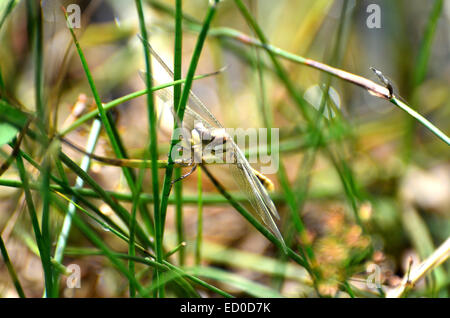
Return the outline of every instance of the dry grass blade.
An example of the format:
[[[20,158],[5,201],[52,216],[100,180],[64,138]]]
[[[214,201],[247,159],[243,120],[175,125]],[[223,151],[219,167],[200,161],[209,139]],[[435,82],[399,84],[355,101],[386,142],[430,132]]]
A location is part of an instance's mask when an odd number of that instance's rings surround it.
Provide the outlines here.
[[[410,288],[414,287],[415,284],[429,272],[446,261],[450,256],[450,238],[448,238],[440,247],[433,252],[430,256],[417,266],[412,268],[411,271],[406,274],[405,275],[400,285],[396,288],[392,290],[387,293],[386,297],[391,298],[396,298],[400,297]]]

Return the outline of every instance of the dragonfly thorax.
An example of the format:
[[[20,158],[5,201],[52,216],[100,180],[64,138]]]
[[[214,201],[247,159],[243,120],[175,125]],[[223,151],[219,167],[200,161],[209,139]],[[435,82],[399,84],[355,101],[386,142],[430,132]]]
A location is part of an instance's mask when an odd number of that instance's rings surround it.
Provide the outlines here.
[[[193,135],[197,135],[200,136],[201,142],[204,143],[211,143],[215,145],[224,144],[230,139],[229,135],[226,133],[225,129],[221,128],[220,129],[216,128],[206,128],[204,124],[201,122],[197,122],[194,126]]]

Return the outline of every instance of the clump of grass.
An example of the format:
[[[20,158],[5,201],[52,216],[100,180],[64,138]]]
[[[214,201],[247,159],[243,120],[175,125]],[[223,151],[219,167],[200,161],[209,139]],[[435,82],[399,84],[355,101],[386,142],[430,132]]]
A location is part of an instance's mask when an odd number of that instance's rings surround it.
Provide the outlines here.
[[[434,36],[443,5],[443,0],[434,1],[413,73],[411,106],[391,90],[390,81],[380,83],[344,70],[345,54],[349,29],[349,2],[344,0],[335,34],[329,36],[329,50],[321,62],[283,50],[271,43],[255,10],[255,3],[249,8],[242,0],[235,0],[229,10],[236,11],[236,19],[254,35],[250,36],[236,27],[213,27],[221,8],[218,0],[210,1],[200,22],[183,11],[182,0],[176,0],[174,8],[157,1],[135,0],[138,23],[130,34],[140,34],[140,54],[145,70],[145,89],[125,94],[108,102],[105,85],[96,71],[94,59],[90,60],[91,48],[82,42],[82,35],[69,24],[67,31],[75,45],[69,49],[77,53],[72,62],[85,73],[77,79],[93,98],[95,107],[66,127],[52,127],[51,119],[60,117],[61,107],[49,108],[46,100],[54,100],[48,83],[43,32],[44,24],[40,2],[27,3],[30,52],[34,75],[32,82],[34,101],[18,98],[14,86],[19,80],[8,74],[12,71],[0,62],[0,134],[6,141],[1,154],[5,159],[0,175],[15,172],[17,179],[1,177],[0,187],[16,188],[23,196],[28,216],[27,221],[35,237],[27,243],[41,261],[44,277],[42,289],[46,297],[60,297],[62,277],[66,276],[65,256],[83,259],[102,255],[126,281],[129,297],[199,297],[201,291],[213,296],[231,297],[236,296],[285,297],[284,281],[295,280],[309,296],[364,296],[367,291],[351,283],[374,257],[375,246],[367,239],[381,236],[364,209],[368,202],[387,201],[384,194],[372,193],[370,182],[384,182],[381,177],[368,182],[358,171],[358,140],[367,138],[352,127],[353,123],[337,106],[333,108],[334,117],[326,118],[332,100],[329,95],[329,88],[342,80],[357,86],[379,99],[389,102],[406,112],[409,126],[405,139],[406,152],[410,155],[414,136],[412,120],[418,121],[447,147],[450,143],[448,136],[418,111],[419,98],[416,92],[425,80]],[[295,114],[284,120],[289,129],[282,130],[283,137],[279,149],[282,158],[277,176],[281,191],[272,196],[283,216],[283,229],[288,247],[250,213],[241,194],[231,193],[207,165],[198,170],[197,195],[189,194],[189,183],[171,182],[182,177],[183,169],[171,159],[161,160],[162,153],[171,153],[178,141],[174,136],[163,145],[153,92],[173,86],[176,118],[182,122],[194,81],[216,74],[196,75],[200,58],[209,53],[209,45],[237,56],[254,71],[261,122],[269,129],[277,126],[282,114]],[[229,247],[222,258],[207,239],[204,219],[209,205],[232,206],[247,222],[276,248],[277,257],[257,255]],[[432,254],[434,246],[428,225],[410,204],[399,199],[399,203],[411,216],[410,220],[402,219],[402,230],[423,259],[431,254],[432,264],[428,267],[436,284],[417,295],[445,295],[446,268],[440,265],[444,263],[443,253]],[[147,16],[149,7],[165,12],[170,18],[168,23],[173,34],[174,79],[170,83],[154,85],[150,50],[146,42],[152,42],[154,20]],[[145,95],[147,129],[142,161],[129,159],[130,146],[124,143],[122,129],[112,115],[112,110]],[[126,183],[126,191],[107,191],[97,177],[90,173],[90,153],[94,153],[99,139],[106,139],[113,151],[111,162],[117,162]],[[320,72],[324,90],[316,109],[303,96],[303,86],[293,79],[292,72],[283,61],[310,67],[311,72]],[[80,129],[93,120],[83,161],[80,165],[61,146],[75,130]],[[25,297],[30,293],[25,289],[13,258],[9,255],[7,240],[0,237],[0,251],[18,296]],[[326,162],[328,176],[335,175],[337,191],[314,192],[315,168]],[[197,204],[196,240],[192,241],[186,230],[187,205]],[[227,270],[235,267],[243,268],[272,277],[272,283],[264,284]],[[0,31],[4,30],[9,18],[24,7],[10,0],[0,15]],[[183,44],[192,41],[192,36],[195,42],[185,78],[182,73]],[[319,226],[310,221],[309,210],[315,203],[326,217]],[[282,90],[294,107],[284,101],[274,106],[271,88]],[[174,205],[175,231],[167,231],[170,205]],[[290,154],[301,155],[300,165],[289,162]],[[113,211],[109,214],[98,207],[99,200]],[[370,296],[386,296],[382,288]],[[225,264],[224,269],[214,268],[214,262]],[[398,297],[408,291],[404,283]],[[238,289],[241,293],[229,292],[228,286]],[[343,205],[346,213],[334,211]],[[326,253],[327,247],[333,247],[333,253]],[[209,193],[211,187],[221,195]],[[395,200],[397,191],[388,194]],[[108,87],[116,95],[117,87]],[[427,273],[416,274],[416,280]],[[180,123],[174,120],[174,130]],[[329,260],[328,266],[320,263]],[[63,85],[60,90],[70,90]]]

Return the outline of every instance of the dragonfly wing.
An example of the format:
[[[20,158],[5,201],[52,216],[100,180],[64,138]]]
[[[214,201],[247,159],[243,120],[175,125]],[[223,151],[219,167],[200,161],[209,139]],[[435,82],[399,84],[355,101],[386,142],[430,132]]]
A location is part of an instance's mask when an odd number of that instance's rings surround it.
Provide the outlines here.
[[[205,120],[210,123],[213,127],[222,128],[222,126],[218,120],[215,117],[194,93],[190,89],[189,96],[187,106],[197,113],[202,116],[203,123]],[[147,47],[153,57],[156,61],[165,71],[173,80],[174,74],[171,68],[170,68],[153,48],[148,41],[144,41],[140,35],[139,37]],[[166,95],[170,94],[170,90],[164,89]]]
[[[256,215],[284,244],[284,241],[273,218],[280,219],[279,215],[275,206],[265,188],[254,173],[252,168],[238,146],[230,138],[231,146],[229,150],[233,152],[236,162],[228,164],[234,178],[239,187],[245,194],[252,206]],[[205,122],[204,118],[197,112],[191,108],[187,107],[183,123],[183,126],[189,130],[193,129],[195,121],[200,121],[209,129],[218,128],[207,122]]]
[[[257,217],[259,217],[270,230],[284,243],[283,238],[274,220],[274,217],[279,219],[279,215],[271,199],[266,190],[254,173],[250,165],[238,147],[235,144],[234,149],[236,157],[236,163],[229,165],[231,171],[237,184],[244,193],[251,204]]]
[[[284,241],[273,218],[279,219],[280,218],[276,208],[265,188],[254,173],[252,168],[239,148],[230,137],[227,142],[231,143],[229,148],[225,151],[231,151],[236,162],[228,163],[228,165],[235,180],[240,189],[244,192],[247,198],[251,204],[256,215],[284,244]],[[217,128],[206,122],[198,113],[188,107],[186,110],[183,126],[189,130],[192,130],[195,121],[200,121],[204,124],[206,128],[210,129]]]
[[[232,172],[238,185],[246,195],[257,215],[264,223],[275,235],[282,243],[284,248],[286,248],[283,238],[273,218],[274,217],[279,219],[278,213],[273,203],[264,187],[256,176],[247,160],[235,143],[230,139],[234,154],[235,152],[236,163],[232,163],[228,165]],[[224,128],[215,117],[194,93],[190,91],[185,113],[182,125],[190,131],[194,128],[195,121],[201,121],[206,128]],[[173,72],[163,60],[151,46],[150,43],[144,41],[156,61],[162,66],[169,76],[173,77]],[[165,99],[172,99],[172,91],[165,89],[157,93]]]

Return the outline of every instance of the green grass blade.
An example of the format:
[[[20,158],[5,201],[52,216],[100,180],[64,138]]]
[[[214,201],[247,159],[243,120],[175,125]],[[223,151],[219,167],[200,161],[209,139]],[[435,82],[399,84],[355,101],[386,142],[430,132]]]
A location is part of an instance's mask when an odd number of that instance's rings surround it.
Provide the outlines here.
[[[25,195],[25,199],[28,209],[36,241],[41,257],[42,264],[44,272],[45,281],[45,288],[47,291],[51,291],[51,283],[46,280],[52,280],[52,266],[46,257],[46,247],[44,246],[45,242],[42,236],[37,215],[31,192],[29,185],[29,181],[28,177],[27,172],[25,168],[21,154],[19,153],[16,158],[17,168],[19,171],[20,178],[22,182]]]
[[[437,27],[438,21],[442,13],[444,1],[442,0],[435,0],[428,21],[422,41],[412,77],[412,86],[414,90],[417,87],[422,83],[425,78],[427,71],[429,59],[431,54],[432,44],[434,39],[434,35]]]
[[[268,54],[275,68],[277,74],[282,81],[289,93],[294,99],[299,108],[300,112],[307,121],[310,122],[310,110],[306,109],[304,100],[298,92],[290,80],[286,72],[281,65],[277,59],[275,53],[269,49],[267,39],[263,32],[257,23],[241,0],[234,0],[239,10],[244,17],[246,21],[251,27],[261,42],[263,47]]]
[[[40,2],[33,2],[32,10],[32,14],[34,30],[34,59],[35,67],[34,78],[35,84],[35,105],[36,109],[37,123],[42,135],[46,135],[48,128],[48,120],[47,116],[48,112],[45,106],[44,97],[44,66],[43,43],[43,23],[42,10]],[[51,167],[50,162],[50,158],[46,156],[43,163],[43,168],[41,176],[42,216],[41,228],[42,242],[40,252],[41,258],[44,264],[45,284],[45,296],[52,295],[53,283],[53,279],[51,259],[51,246],[52,246],[50,230],[50,219],[49,215],[51,202],[48,188],[49,184],[49,176]],[[44,152],[46,151],[49,143],[45,142],[41,145]]]
[[[146,95],[149,91],[146,89],[142,89],[144,90],[137,91],[116,99],[103,105],[104,111],[110,110],[124,103],[134,99]],[[78,128],[85,123],[99,115],[99,110],[97,109],[81,116],[76,120],[68,127],[62,130],[59,134],[60,136],[64,136]],[[152,87],[152,92],[162,89],[166,88],[180,84],[185,83],[186,79],[180,79],[172,82]],[[210,74],[198,75],[194,77],[194,80],[198,80],[217,74],[216,72]]]
[[[161,11],[173,16],[176,16],[177,12],[175,7],[175,9],[171,6],[166,4],[159,1],[151,0],[146,0],[147,3],[154,8],[159,11]],[[190,16],[183,12],[182,17],[183,20],[188,22],[197,24],[201,24],[201,22]]]
[[[129,229],[130,229],[129,248],[129,256],[135,256],[135,238],[136,218],[136,212],[137,208],[141,203],[140,198],[145,171],[145,167],[141,167],[139,170],[138,180],[136,182],[135,188],[136,190],[133,198],[131,214]],[[135,275],[135,266],[133,260],[129,260],[129,270],[131,275]],[[130,283],[130,297],[136,297],[134,288]]]
[[[66,247],[69,234],[71,229],[73,213],[74,215],[76,208],[75,204],[71,202],[68,207],[66,216],[65,216],[60,234],[59,235],[56,246],[54,256],[55,262],[62,263],[64,255],[64,251]],[[97,143],[101,130],[101,123],[99,120],[95,120],[92,125],[86,148],[86,150],[89,154],[93,152]],[[84,156],[81,164],[80,168],[87,172],[89,168],[91,160],[89,156]],[[84,181],[79,177],[77,177],[75,184],[76,189],[83,187]],[[54,279],[56,286],[58,286],[57,282],[59,281],[59,273],[55,273],[55,277]],[[76,202],[76,198],[72,197],[72,201]],[[54,288],[54,293],[58,291],[58,288]],[[65,176],[64,171],[62,171],[64,177]]]
[[[410,90],[411,106],[405,105],[406,107],[410,108],[413,114],[411,114],[398,104],[403,102],[397,99],[395,101],[391,100],[396,106],[398,106],[404,110],[415,119],[424,125],[442,140],[448,144],[448,137],[432,125],[431,124],[432,129],[430,129],[430,125],[426,124],[415,116],[416,114],[423,118],[422,116],[415,112],[413,108],[418,109],[416,105],[418,100],[418,95],[417,90],[425,79],[427,73],[429,60],[431,55],[431,51],[435,33],[439,19],[442,13],[443,5],[443,0],[435,0],[431,11],[419,49],[419,50],[413,70],[410,82]],[[413,152],[415,123],[412,118],[407,122],[406,133],[404,139],[404,157],[408,162]]]
[[[254,282],[243,277],[217,268],[201,266],[197,266],[199,267],[187,268],[185,270],[193,275],[200,276],[219,281],[225,284],[233,287],[245,292],[246,293],[251,296],[259,298],[282,298],[283,296],[276,291],[261,284]]]
[[[201,30],[197,40],[186,78],[185,86],[184,86],[178,107],[177,106],[177,117],[181,123],[184,117],[184,113],[192,85],[195,72],[206,37],[212,20],[215,14],[218,1],[216,0],[211,1],[211,2]],[[171,187],[171,181],[173,173],[173,158],[169,155],[169,166],[167,167],[163,187],[163,194],[161,204],[161,210],[164,220],[167,207],[167,199],[170,193]],[[169,153],[170,155],[174,146],[179,140],[172,139]],[[179,123],[175,120],[175,127],[176,129]]]
[[[9,14],[11,13],[18,1],[16,0],[9,0],[9,1],[5,8],[4,9],[3,13],[0,19],[0,30],[2,29],[3,25],[5,22]]]
[[[161,264],[148,258],[149,257],[144,258],[135,256],[133,257],[127,254],[117,253],[112,253],[112,255],[118,258],[127,259],[132,259],[137,262],[151,266],[160,270],[165,271],[170,270],[180,274],[180,276],[174,275],[174,280],[180,277],[185,278],[184,277],[195,283],[224,297],[229,298],[233,298],[233,296],[206,282],[190,274],[166,261]],[[68,248],[67,255],[81,255],[85,256],[92,255],[103,255],[103,252],[101,251],[89,249],[80,249]]]
[[[126,157],[121,146],[118,136],[115,132],[117,130],[113,127],[113,123],[108,116],[104,108],[102,103],[91,73],[84,54],[73,29],[69,21],[69,30],[72,36],[74,42],[84,70],[90,87],[103,124],[110,141],[113,149],[116,155],[120,159],[125,159]],[[134,177],[133,173],[131,169],[127,167],[123,167],[122,170],[128,185],[132,193],[134,193]],[[67,22],[68,20],[67,13],[65,13]],[[124,213],[121,214],[125,217]],[[126,214],[129,215],[127,211]]]
[[[181,79],[182,75],[182,43],[183,38],[182,27],[182,18],[183,14],[182,9],[182,0],[176,0],[175,17],[175,27],[174,50],[174,76],[173,80],[176,81]],[[174,94],[174,106],[176,107],[175,111],[178,111],[178,107],[180,104],[182,84],[178,84],[174,86],[173,90]]]
[[[203,239],[203,202],[202,195],[203,189],[202,176],[201,169],[197,169],[197,174],[198,180],[197,184],[198,194],[198,200],[197,211],[198,209],[197,218],[197,231],[195,251],[195,263],[196,265],[200,265],[201,261],[202,243]]]
[[[106,131],[115,153],[118,158],[122,159],[126,158],[123,147],[121,147],[120,139],[112,122],[106,112],[101,101],[82,50],[72,27],[68,27],[70,31],[78,52],[96,103],[98,110]],[[155,200],[158,201],[159,190],[158,189],[157,166],[157,155],[156,130],[154,117],[153,102],[150,77],[151,71],[149,58],[146,52],[147,89],[150,93],[148,97],[148,105],[150,136],[150,146],[152,162],[152,180]],[[136,223],[132,221],[133,217],[125,209],[108,197],[108,203],[128,225]],[[122,170],[127,181],[129,187],[133,195],[137,195],[135,187],[135,178],[131,169],[123,166]],[[157,255],[162,257],[163,253],[162,240],[157,237],[157,231],[155,231],[155,242]],[[149,247],[151,243],[140,226],[136,226],[136,233],[141,239],[145,238],[144,245]],[[142,33],[142,27],[146,33],[145,24],[142,24],[143,20],[142,6],[141,5],[139,15]],[[147,215],[146,206],[140,205],[142,214]],[[155,203],[155,216],[159,215],[158,209],[160,205]],[[90,185],[93,186],[99,191],[99,187],[95,183]],[[140,1],[136,0],[139,12]],[[155,218],[155,224],[159,224],[156,216]],[[103,190],[102,195],[109,196]],[[77,167],[72,165],[73,169],[77,170]],[[134,277],[134,273],[130,273],[130,276]],[[133,269],[133,263],[129,266]],[[71,165],[70,161],[65,163]],[[134,294],[133,289],[130,294]]]
[[[100,226],[104,230],[109,232],[113,234],[128,244],[130,244],[130,240],[127,235],[119,231],[114,227],[110,226],[108,223],[104,222],[100,219],[85,209],[81,206],[64,195],[60,193],[55,193],[54,196],[58,195],[58,196],[62,198],[86,215]],[[139,248],[139,250],[145,255],[154,256],[149,252],[143,247],[136,243],[134,243],[134,246]],[[56,263],[61,264],[61,263],[56,261],[56,259],[53,259]],[[73,220],[73,215],[72,218]]]
[[[101,196],[93,190],[88,188],[78,189],[74,187],[64,186],[62,181],[51,175],[52,180],[58,184],[51,184],[50,187],[52,191],[56,191],[64,194],[75,195],[78,201],[83,198],[87,199],[88,198],[101,199]],[[204,205],[218,206],[229,202],[221,195],[217,194],[208,194],[204,193],[202,199]],[[126,193],[110,191],[106,191],[106,193],[117,201],[132,202],[133,198],[131,193]],[[23,183],[17,180],[5,179],[0,179],[0,186],[16,188],[23,188]],[[193,195],[183,194],[183,204],[197,205],[197,195]],[[318,199],[335,198],[339,193],[334,193],[330,195],[318,193],[310,196],[314,199]],[[140,197],[140,201],[146,203],[154,203],[152,194],[146,193],[142,193]],[[280,204],[284,203],[284,196],[278,193],[276,193],[271,195],[273,201]],[[247,201],[246,196],[241,193],[233,193],[233,198],[239,203]],[[176,200],[174,196],[170,196],[168,203],[171,204],[175,204]],[[36,190],[40,187],[33,182],[30,186],[31,190]],[[81,203],[85,204],[89,201],[87,201]]]
[[[130,283],[139,293],[140,295],[145,297],[147,295],[143,287],[136,280],[134,276],[128,271],[126,267],[112,251],[104,244],[102,239],[97,236],[94,231],[93,231],[75,214],[73,218],[74,223],[95,246],[97,246],[116,268],[126,276]]]
[[[218,1],[216,0],[211,1],[200,33],[197,40],[186,78],[186,80],[177,109],[176,117],[182,122],[184,117],[184,114],[190,91],[193,82],[194,76],[207,34],[212,20],[215,14]],[[168,200],[172,185],[172,179],[174,167],[173,166],[173,159],[171,155],[173,148],[179,140],[172,138],[169,154],[169,164],[166,170],[162,191],[161,210],[161,236],[164,228],[165,217],[167,212]],[[176,119],[174,129],[177,129],[178,123]]]
[[[438,128],[425,118],[409,106],[397,98],[398,97],[393,96],[391,100],[392,103],[408,114],[417,121],[421,123],[423,125],[431,132],[440,139],[448,145],[450,145],[450,138]]]
[[[126,224],[130,224],[130,215],[126,209],[118,203],[99,185],[85,172],[69,158],[64,154],[60,152],[60,158],[64,164],[72,170],[75,174],[79,176],[83,179],[85,183],[92,187],[92,188],[102,199],[105,203],[109,205]],[[153,245],[141,227],[137,225],[136,230],[136,234],[139,238],[145,247],[150,247]]]
[[[5,245],[5,244],[0,234],[0,251],[2,255],[3,259],[8,271],[11,278],[18,294],[20,298],[26,298],[25,294],[19,280],[17,275],[11,262]]]
[[[149,148],[151,163],[152,188],[154,197],[154,217],[155,227],[154,231],[155,235],[155,241],[157,261],[161,263],[163,259],[163,224],[159,202],[159,184],[157,160],[158,159],[157,136],[157,127],[156,112],[154,104],[153,94],[151,89],[153,85],[152,80],[152,73],[150,53],[145,45],[148,41],[148,37],[142,3],[142,0],[135,0],[135,3],[138,15],[141,36],[144,42],[143,46],[144,50],[145,64],[145,68],[146,72],[145,77],[145,83],[149,94],[147,94],[147,106],[150,143]],[[159,290],[159,296],[164,298],[164,287],[163,284]],[[156,271],[156,278],[158,281],[158,271]]]
[[[211,1],[211,2],[200,33],[198,37],[194,52],[191,61],[186,79],[186,82],[181,95],[180,102],[177,108],[177,118],[182,122],[190,90],[191,89],[195,72],[206,37],[212,20],[215,14],[218,1],[216,0]],[[163,187],[163,194],[161,204],[161,210],[163,214],[163,220],[167,209],[167,201],[171,188],[171,181],[173,173],[173,158],[169,155],[169,164],[166,171]],[[172,150],[177,141],[176,139],[172,139],[169,154],[173,153]],[[179,123],[175,120],[175,127],[176,129]]]
[[[277,74],[290,94],[294,99],[301,113],[308,123],[312,123],[311,113],[306,109],[304,100],[299,94],[283,68],[272,51],[267,48],[268,42],[262,30],[241,0],[234,0],[239,10],[245,19],[257,36],[266,50],[275,68]],[[301,219],[298,215],[296,200],[288,182],[285,173],[283,175],[283,169],[282,162],[280,162],[279,175],[285,196],[290,208],[299,234],[303,234],[305,228]],[[311,247],[306,247],[307,250],[310,257],[313,257],[313,253]],[[310,273],[314,278],[315,273],[311,271]],[[304,258],[304,262],[308,262],[308,258]],[[310,269],[311,268],[308,264],[306,268]]]
[[[50,176],[52,180],[58,184],[56,185],[50,185],[50,189],[55,192],[65,193],[74,197],[78,201],[87,207],[106,222],[117,231],[124,234],[121,228],[116,224],[107,216],[99,210],[96,206],[86,199],[86,194],[84,190],[91,190],[87,192],[93,194],[95,193],[94,197],[102,199],[102,196],[92,190],[88,189],[82,189],[72,188],[68,186],[68,184],[58,179],[55,176],[51,175]],[[23,152],[20,152],[21,156],[25,159],[37,169],[37,170],[42,171],[42,167],[38,164],[27,154]],[[41,185],[37,184],[30,184],[29,188],[34,190],[39,191]],[[23,184],[19,185],[17,183],[17,187],[23,188]],[[14,184],[8,183],[4,183],[11,186]],[[130,202],[131,200],[131,194],[130,196]],[[147,241],[140,239],[145,242]]]
[[[195,283],[220,295],[227,298],[233,298],[233,296],[224,291],[194,276],[189,274],[173,265],[166,261],[164,261],[164,264],[169,268],[179,273],[183,276],[185,276],[190,280]]]
[[[183,41],[182,24],[183,13],[182,10],[182,0],[176,0],[175,11],[175,28],[174,51],[174,81],[181,79],[182,73],[182,39]],[[177,182],[174,186],[176,220],[176,228],[178,244],[182,244],[185,240],[184,236],[183,221],[183,182]],[[178,106],[180,102],[182,85],[180,84],[174,86],[174,105]],[[178,255],[179,263],[182,267],[185,263],[185,249],[181,248]],[[175,168],[175,180],[181,178],[182,174],[182,168]]]
[[[236,210],[250,222],[253,227],[254,227],[270,241],[280,249],[284,251],[285,245],[278,239],[265,227],[259,223],[253,215],[249,212],[229,194],[216,178],[212,175],[206,167],[202,166],[202,168],[205,172],[214,185],[219,191]],[[304,267],[309,271],[311,270],[308,264],[302,257],[298,255],[288,247],[286,247],[286,251],[290,258],[296,262],[300,265]]]

